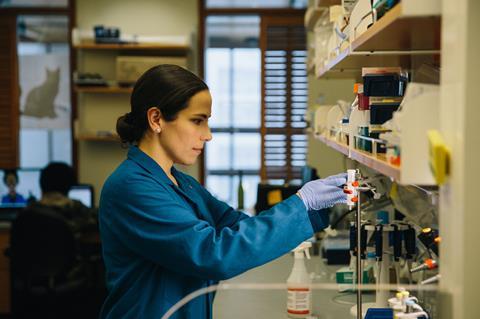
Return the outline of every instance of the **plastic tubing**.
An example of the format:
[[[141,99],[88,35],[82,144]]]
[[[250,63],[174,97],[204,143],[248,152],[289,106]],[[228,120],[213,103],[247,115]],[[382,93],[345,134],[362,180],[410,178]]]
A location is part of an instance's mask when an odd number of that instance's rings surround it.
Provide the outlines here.
[[[426,317],[425,318],[429,319],[429,318],[428,314],[424,311],[420,312],[410,313],[399,314],[395,314],[396,318],[403,319],[409,319],[418,318],[422,316]]]
[[[190,301],[202,295],[221,290],[287,290],[287,283],[271,283],[267,284],[249,283],[221,283],[219,284],[205,287],[192,292],[180,300],[169,309],[160,319],[169,319],[173,314]],[[378,289],[390,291],[399,289],[399,285],[385,284],[362,284],[362,290],[367,291],[374,291]],[[338,284],[334,283],[316,283],[311,285],[312,290],[316,289],[323,290],[329,290],[338,291]],[[421,286],[420,290],[418,285],[402,285],[403,288],[413,290],[436,291],[437,289],[435,285]],[[414,317],[403,317],[406,318],[416,318]]]

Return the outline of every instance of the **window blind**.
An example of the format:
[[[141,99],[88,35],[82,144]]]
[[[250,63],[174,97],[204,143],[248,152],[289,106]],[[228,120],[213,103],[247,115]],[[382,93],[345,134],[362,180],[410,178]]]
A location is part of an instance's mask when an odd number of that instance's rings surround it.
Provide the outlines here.
[[[0,18],[0,168],[14,168],[18,166],[18,140],[19,118],[19,102],[18,79],[17,64],[16,41],[16,22],[15,17],[4,17]]]
[[[261,180],[283,180],[287,182],[301,178],[301,168],[306,164],[307,142],[307,137],[304,130],[306,126],[304,117],[307,107],[306,37],[302,17],[270,17],[262,20],[262,37],[261,41],[262,53],[262,121],[261,131],[262,135],[262,157]]]

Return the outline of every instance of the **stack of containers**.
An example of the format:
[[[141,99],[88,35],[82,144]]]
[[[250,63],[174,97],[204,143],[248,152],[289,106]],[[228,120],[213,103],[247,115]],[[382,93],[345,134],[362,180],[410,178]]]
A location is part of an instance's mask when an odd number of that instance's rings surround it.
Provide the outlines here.
[[[354,92],[356,96],[354,101],[352,104],[351,111],[349,119],[349,132],[350,140],[349,138],[350,145],[349,143],[350,148],[364,149],[364,141],[354,138],[354,136],[359,135],[360,131],[364,130],[365,126],[367,129],[370,121],[370,117],[368,101],[368,97],[365,97],[363,90],[363,83],[356,83],[354,86]]]
[[[380,68],[362,68],[363,83],[362,106],[359,102],[359,109],[365,110],[368,106],[370,120],[368,125],[364,127],[359,127],[358,135],[366,137],[378,139],[380,134],[389,131],[381,125],[391,119],[394,113],[399,107],[404,95],[408,78],[407,74],[398,67],[384,67]],[[372,145],[371,141],[366,140],[358,146],[361,150],[372,152]],[[386,149],[385,144],[377,144],[376,153],[385,153]]]

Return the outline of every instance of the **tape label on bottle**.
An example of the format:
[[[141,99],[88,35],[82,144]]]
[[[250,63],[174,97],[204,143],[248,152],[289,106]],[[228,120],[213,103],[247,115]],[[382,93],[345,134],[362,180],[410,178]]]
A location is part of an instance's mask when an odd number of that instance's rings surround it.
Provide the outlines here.
[[[311,294],[309,288],[288,288],[287,312],[291,314],[299,314],[301,315],[306,314],[310,314],[310,299]]]

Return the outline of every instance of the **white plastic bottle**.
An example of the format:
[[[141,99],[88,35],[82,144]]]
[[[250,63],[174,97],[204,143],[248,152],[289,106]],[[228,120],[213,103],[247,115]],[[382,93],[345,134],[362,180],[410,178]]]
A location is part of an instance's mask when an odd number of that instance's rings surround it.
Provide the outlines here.
[[[287,280],[288,299],[287,302],[287,313],[289,318],[309,318],[312,313],[312,303],[311,299],[312,295],[311,290],[311,278],[306,268],[304,257],[305,256],[310,259],[309,249],[312,245],[311,242],[304,242],[293,250],[294,254],[294,263],[292,271]]]

